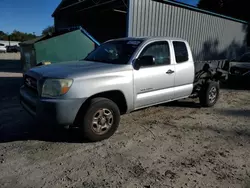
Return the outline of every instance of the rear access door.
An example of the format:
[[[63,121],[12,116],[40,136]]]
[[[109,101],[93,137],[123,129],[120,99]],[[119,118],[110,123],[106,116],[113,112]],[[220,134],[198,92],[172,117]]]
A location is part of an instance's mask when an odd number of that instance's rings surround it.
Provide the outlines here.
[[[174,83],[175,87],[174,92],[174,99],[184,98],[190,96],[193,90],[194,74],[195,76],[194,64],[190,49],[187,47],[188,45],[186,42],[182,41],[172,41],[172,45],[174,50],[176,66],[175,64],[175,79]]]

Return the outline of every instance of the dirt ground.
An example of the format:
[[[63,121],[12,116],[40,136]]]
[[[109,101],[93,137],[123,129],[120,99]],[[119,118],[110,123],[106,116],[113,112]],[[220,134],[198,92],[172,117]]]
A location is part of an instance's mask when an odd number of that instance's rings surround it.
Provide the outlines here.
[[[250,115],[250,92],[246,90],[233,90],[223,89],[217,105],[213,108],[200,108],[198,101],[189,99],[173,103],[145,109],[123,116],[118,130],[114,136],[107,140],[96,143],[88,143],[82,140],[77,130],[65,131],[56,131],[52,128],[37,126],[36,122],[19,106],[18,91],[22,82],[19,62],[13,61],[0,61],[0,184],[0,188],[6,188],[51,187],[55,188],[70,187],[78,188],[123,187],[134,188],[175,187],[180,188],[217,187],[224,188],[250,187],[250,130],[249,125]]]

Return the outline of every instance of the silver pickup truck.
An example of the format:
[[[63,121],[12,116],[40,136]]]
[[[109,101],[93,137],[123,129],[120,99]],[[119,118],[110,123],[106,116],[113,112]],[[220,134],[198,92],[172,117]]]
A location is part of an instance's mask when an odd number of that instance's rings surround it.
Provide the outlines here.
[[[120,120],[120,115],[131,112],[135,110],[192,96],[196,96],[200,98],[201,105],[208,107],[213,106],[217,101],[219,94],[219,86],[218,81],[209,76],[205,76],[203,80],[198,82],[196,81],[195,68],[191,51],[188,42],[184,40],[175,38],[124,38],[122,39],[111,40],[104,43],[92,52],[83,60],[71,62],[65,62],[32,68],[24,74],[24,84],[20,89],[20,101],[22,106],[32,115],[40,121],[47,122],[64,126],[75,126],[79,127],[85,137],[91,141],[97,141],[106,139],[113,135],[118,127]]]

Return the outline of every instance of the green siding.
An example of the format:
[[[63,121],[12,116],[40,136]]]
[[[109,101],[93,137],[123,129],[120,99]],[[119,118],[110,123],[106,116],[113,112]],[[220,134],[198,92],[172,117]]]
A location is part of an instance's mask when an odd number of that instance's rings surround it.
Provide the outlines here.
[[[82,59],[86,57],[88,53],[90,53],[95,47],[95,43],[79,30],[78,30],[62,35],[46,40],[35,43],[36,56],[36,60],[37,64],[41,62],[50,61],[48,62],[55,63],[65,61],[69,61]]]

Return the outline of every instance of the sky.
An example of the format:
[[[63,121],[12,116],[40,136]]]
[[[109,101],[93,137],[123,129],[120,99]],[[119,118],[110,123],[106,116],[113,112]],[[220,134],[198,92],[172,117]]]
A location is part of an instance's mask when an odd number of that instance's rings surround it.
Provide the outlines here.
[[[36,35],[40,35],[43,29],[50,25],[53,25],[53,19],[51,16],[56,7],[57,7],[62,0],[0,0],[0,30],[11,33],[15,29],[24,32],[33,33],[34,31]]]
[[[48,26],[53,24],[53,19],[51,16],[56,7],[57,7],[62,0],[0,0],[0,30],[5,32],[12,33],[15,29],[22,32],[33,33],[34,31],[36,35],[41,35],[42,30]],[[186,4],[196,5],[198,0],[178,0]]]
[[[198,0],[178,0],[178,1],[188,4],[196,6],[198,2]]]

